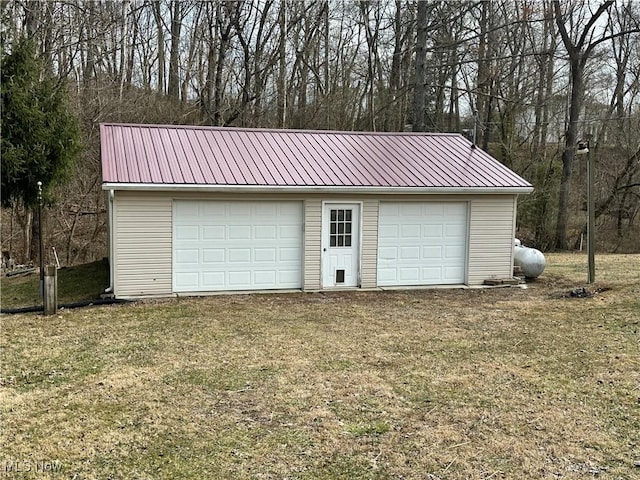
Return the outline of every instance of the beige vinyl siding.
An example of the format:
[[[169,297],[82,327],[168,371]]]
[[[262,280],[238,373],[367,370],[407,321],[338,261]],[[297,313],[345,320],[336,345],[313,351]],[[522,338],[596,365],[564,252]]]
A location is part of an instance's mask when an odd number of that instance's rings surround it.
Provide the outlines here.
[[[321,288],[321,250],[322,228],[322,203],[320,199],[313,199],[304,201],[304,263],[303,267],[304,271],[303,290],[317,290]]]
[[[363,202],[362,223],[362,241],[361,264],[361,288],[375,288],[377,285],[377,260],[378,238],[378,219],[379,201],[371,199]]]
[[[323,194],[211,194],[192,192],[153,192],[115,191],[114,204],[114,245],[113,274],[114,292],[119,297],[172,295],[172,203],[176,199],[229,200],[298,200],[304,202],[304,215],[303,290],[321,290],[322,201],[337,200]],[[467,284],[480,285],[485,279],[495,277],[509,277],[512,273],[513,237],[515,229],[516,195],[343,195],[339,200],[346,202],[362,202],[361,283],[362,288],[374,288],[377,284],[378,213],[380,201],[468,201],[470,206],[467,272]]]
[[[172,291],[172,199],[169,195],[160,193],[130,192],[120,191],[115,194],[114,210],[115,216],[115,296],[120,297],[134,297],[156,295],[170,295]]]
[[[468,285],[480,285],[488,278],[507,278],[512,276],[513,260],[513,240],[515,229],[516,195],[506,195],[504,196],[496,196],[476,197],[471,201],[469,229],[468,278]]]

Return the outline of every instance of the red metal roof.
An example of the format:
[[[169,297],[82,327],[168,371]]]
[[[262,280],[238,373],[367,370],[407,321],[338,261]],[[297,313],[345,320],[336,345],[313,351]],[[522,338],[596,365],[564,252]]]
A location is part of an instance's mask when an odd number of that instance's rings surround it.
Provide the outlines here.
[[[530,184],[481,149],[472,147],[471,143],[460,134],[310,131],[231,128],[220,127],[100,124],[103,182],[117,189],[117,184],[166,186],[334,187],[424,188],[443,189],[508,189],[525,192],[532,189]]]

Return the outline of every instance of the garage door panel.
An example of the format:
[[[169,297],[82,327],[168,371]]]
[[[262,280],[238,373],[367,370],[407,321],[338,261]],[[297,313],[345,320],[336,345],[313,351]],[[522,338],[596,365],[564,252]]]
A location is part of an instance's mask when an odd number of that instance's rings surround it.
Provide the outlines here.
[[[227,202],[227,212],[232,218],[238,216],[251,216],[253,210],[256,206],[251,202]]]
[[[410,225],[400,225],[400,231],[403,238],[421,238],[421,225],[412,224]]]
[[[385,284],[387,285],[391,282],[396,282],[398,272],[396,268],[385,268],[379,267],[377,273],[378,279],[378,283],[381,285]]]
[[[464,268],[457,266],[453,266],[455,267],[445,267],[444,270],[444,275],[445,279],[451,280],[453,281],[458,279],[461,278],[459,277],[464,275]]]
[[[191,288],[197,290],[199,283],[199,274],[196,272],[192,272],[190,273],[174,273],[175,280],[181,285],[183,285],[186,289]]]
[[[273,240],[277,238],[277,225],[258,225],[254,227],[254,238],[260,240]]]
[[[399,203],[396,203],[387,202],[383,203],[379,203],[379,213],[380,215],[393,216],[398,216],[399,214]]]
[[[408,261],[416,260],[420,260],[420,245],[414,245],[412,246],[400,247],[399,252],[400,253],[399,258],[402,260],[410,260]]]
[[[401,267],[399,270],[399,274],[398,279],[402,282],[414,282],[420,280],[420,269],[415,267]]]
[[[199,213],[199,205],[195,203],[180,202],[179,204],[174,204],[174,212],[184,218],[189,217],[198,217]]]
[[[278,214],[278,205],[271,203],[262,203],[254,205],[254,210],[255,214],[259,217],[272,217]],[[290,213],[296,213],[293,209]]]
[[[281,225],[279,229],[280,235],[279,234],[281,240],[298,239],[300,236],[300,225]]]
[[[378,267],[378,282],[379,286],[410,285],[451,284],[464,283],[466,267],[467,217],[467,203],[460,202],[381,202],[379,210]]]
[[[254,251],[254,262],[259,263],[264,262],[269,263],[274,263],[277,259],[277,250],[274,248],[255,248]]]
[[[225,249],[203,249],[202,251],[203,257],[202,262],[208,264],[219,264],[225,262]]]
[[[210,290],[217,290],[225,286],[225,276],[224,272],[210,271],[206,271],[201,273],[202,281],[202,286]]]
[[[447,204],[443,204],[443,213],[448,216],[462,214],[466,214],[467,206],[465,203],[459,202],[452,202]]]
[[[279,260],[282,262],[287,262],[298,263],[301,253],[300,248],[291,247],[293,248],[280,247],[278,250],[279,256]]]
[[[443,204],[437,203],[432,203],[428,205],[423,203],[422,206],[422,215],[427,216],[433,218],[438,218],[440,219],[445,216],[445,213],[447,213],[447,206]]]
[[[444,249],[445,254],[444,257],[446,259],[450,259],[458,261],[464,261],[464,255],[466,250],[464,245],[457,245],[453,246],[448,244]]]
[[[442,268],[438,267],[423,267],[421,270],[422,278],[434,282],[439,281],[443,276]]]
[[[300,204],[295,202],[284,202],[278,204],[278,210],[280,214],[285,217],[294,217],[298,215],[300,211]]]
[[[429,260],[438,260],[438,261],[442,259],[442,250],[443,250],[442,246],[423,246],[422,249],[422,259]]]
[[[443,226],[440,224],[425,224],[423,227],[424,237],[428,238],[437,239],[441,239],[443,235]],[[415,220],[419,222],[419,219]]]
[[[242,248],[240,249],[229,249],[228,251],[229,255],[228,259],[229,263],[251,263],[251,248]]]
[[[251,284],[251,271],[247,270],[241,270],[239,271],[232,271],[228,272],[228,284],[233,287],[248,288]]]
[[[174,238],[178,240],[193,240],[197,241],[199,239],[200,231],[198,225],[181,225],[174,233]]]
[[[200,212],[204,215],[208,217],[226,217],[226,211],[227,205],[223,202],[208,202],[204,203],[200,202],[188,202],[193,205],[197,205],[198,210],[197,211],[199,217]],[[185,202],[181,202],[183,204],[187,202]]]
[[[392,224],[387,224],[389,225],[380,226],[379,229],[379,238],[386,238],[395,239],[399,237],[398,232],[398,225]]]
[[[175,259],[176,263],[183,264],[193,264],[197,265],[199,262],[199,249],[180,249],[176,254]]]
[[[290,285],[289,289],[290,288],[298,288],[292,286],[299,282],[299,278],[300,274],[299,270],[293,269],[290,270],[280,270],[276,273],[278,273],[278,280],[280,284],[285,285]]]
[[[389,266],[384,262],[388,262],[396,260],[398,255],[398,247],[380,247],[378,251],[378,264],[382,266]]]
[[[174,291],[178,292],[291,288],[300,288],[302,283],[302,202],[203,201],[187,200],[176,200],[174,204],[173,248],[174,252]]]
[[[225,239],[225,226],[201,226],[202,238],[204,240],[220,240]]]
[[[230,225],[228,228],[228,238],[231,240],[251,240],[251,226],[247,225]]]
[[[259,271],[255,273],[255,284],[259,286],[264,286],[265,288],[276,283],[277,279],[276,272],[272,271],[265,271],[263,272]]]
[[[419,216],[423,213],[421,211],[422,207],[420,204],[416,203],[414,204],[402,204],[400,208],[400,216]]]
[[[466,224],[447,224],[445,228],[446,228],[446,235],[445,233],[446,238],[450,238],[459,239],[465,235],[466,229]]]

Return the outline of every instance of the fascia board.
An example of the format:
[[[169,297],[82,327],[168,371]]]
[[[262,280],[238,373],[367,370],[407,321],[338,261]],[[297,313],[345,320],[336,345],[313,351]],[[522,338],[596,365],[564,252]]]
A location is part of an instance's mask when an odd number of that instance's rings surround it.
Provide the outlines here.
[[[389,187],[367,186],[278,186],[256,185],[213,185],[191,184],[156,184],[134,183],[103,183],[102,190],[129,191],[184,192],[221,193],[280,193],[365,194],[388,195],[409,194],[529,194],[533,192],[533,186],[521,187]]]

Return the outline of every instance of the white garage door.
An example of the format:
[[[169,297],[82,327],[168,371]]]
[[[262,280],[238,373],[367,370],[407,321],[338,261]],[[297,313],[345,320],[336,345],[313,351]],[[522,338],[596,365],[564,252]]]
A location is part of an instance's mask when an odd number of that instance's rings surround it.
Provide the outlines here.
[[[302,202],[201,201],[175,200],[173,206],[173,288],[175,292],[185,292],[299,288],[302,284]]]
[[[461,284],[465,282],[467,223],[467,204],[463,202],[438,203],[434,202],[380,202],[377,276],[378,286],[432,285]]]

